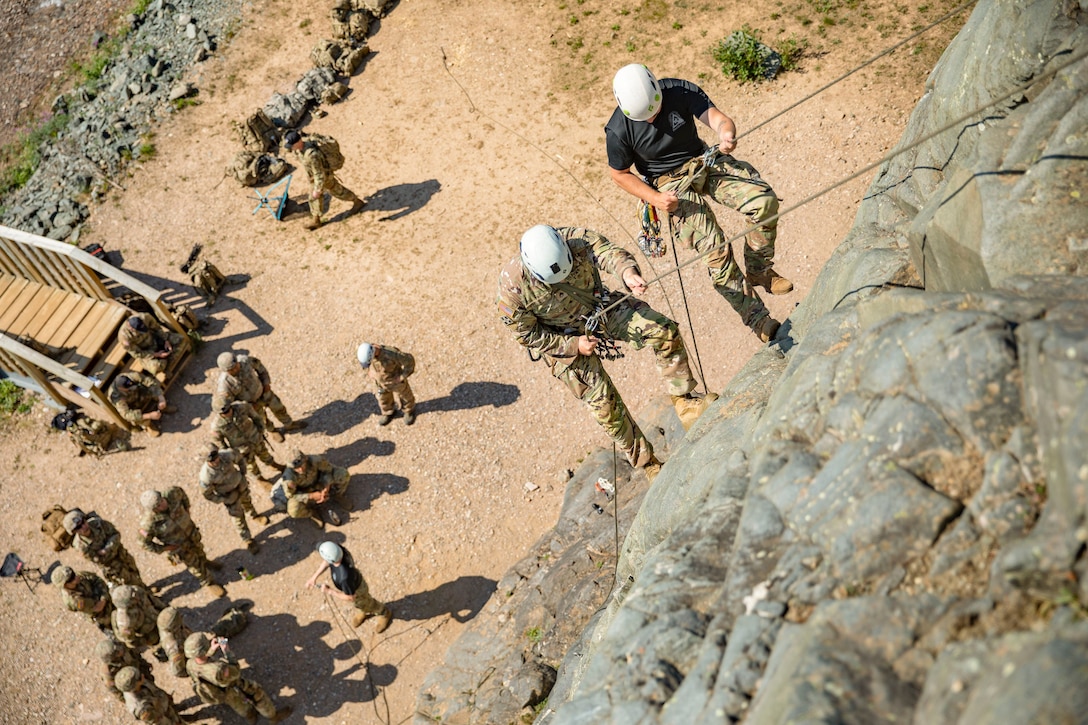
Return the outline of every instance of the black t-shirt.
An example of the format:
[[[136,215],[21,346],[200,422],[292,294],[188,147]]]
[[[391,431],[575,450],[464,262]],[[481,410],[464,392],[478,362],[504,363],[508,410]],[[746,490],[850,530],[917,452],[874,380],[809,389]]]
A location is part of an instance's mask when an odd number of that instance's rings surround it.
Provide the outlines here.
[[[329,570],[334,586],[343,593],[349,595],[353,595],[358,588],[362,580],[360,572],[354,567],[352,558],[348,551],[341,547],[343,552],[343,556],[339,565],[330,565]]]
[[[660,80],[662,92],[662,107],[653,122],[631,120],[617,107],[605,127],[606,145],[609,167],[618,170],[628,170],[633,164],[639,173],[651,179],[672,170],[705,151],[706,146],[698,135],[696,120],[713,105],[708,96],[697,85],[682,79],[667,78]]]

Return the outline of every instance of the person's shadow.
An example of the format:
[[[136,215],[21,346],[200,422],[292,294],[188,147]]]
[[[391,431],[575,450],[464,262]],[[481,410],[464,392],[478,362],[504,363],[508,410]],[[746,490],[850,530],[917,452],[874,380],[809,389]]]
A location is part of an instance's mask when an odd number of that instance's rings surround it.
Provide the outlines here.
[[[388,221],[395,220],[420,209],[441,189],[441,183],[434,179],[418,183],[409,183],[396,185],[379,190],[364,200],[364,211],[394,212],[387,216],[380,217],[378,221]]]
[[[380,411],[376,396],[370,392],[362,392],[353,401],[333,400],[305,416],[310,426],[301,433],[305,434],[322,433],[329,436],[334,436],[345,432],[373,415],[378,415]]]
[[[513,404],[521,395],[518,386],[508,384],[491,382],[466,382],[459,384],[445,397],[419,402],[415,408],[418,413],[460,410],[486,406],[499,407]]]
[[[400,599],[386,603],[394,612],[396,620],[427,620],[449,613],[454,620],[463,623],[468,622],[478,614],[496,589],[498,582],[479,576],[463,576],[453,581],[444,583],[431,590],[405,596]]]

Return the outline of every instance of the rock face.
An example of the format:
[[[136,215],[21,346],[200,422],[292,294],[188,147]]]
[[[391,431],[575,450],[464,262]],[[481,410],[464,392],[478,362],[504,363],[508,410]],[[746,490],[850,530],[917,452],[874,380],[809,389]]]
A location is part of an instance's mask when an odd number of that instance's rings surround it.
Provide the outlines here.
[[[1088,189],[1088,67],[1084,4],[983,0],[938,65],[899,147],[915,147],[881,168],[849,234],[787,325],[788,339],[755,355],[684,439],[676,441],[654,486],[624,503],[639,510],[622,541],[613,590],[610,578],[571,563],[604,544],[602,531],[574,525],[583,509],[566,506],[555,532],[514,572],[421,690],[416,722],[509,723],[892,722],[937,723],[1088,722],[1088,554],[1088,278]],[[568,500],[584,494],[602,462],[590,460],[570,482]],[[547,647],[529,646],[520,628],[530,621]],[[928,139],[957,118],[1006,95],[995,105]],[[546,667],[558,673],[545,703]],[[566,599],[593,589],[596,598]]]

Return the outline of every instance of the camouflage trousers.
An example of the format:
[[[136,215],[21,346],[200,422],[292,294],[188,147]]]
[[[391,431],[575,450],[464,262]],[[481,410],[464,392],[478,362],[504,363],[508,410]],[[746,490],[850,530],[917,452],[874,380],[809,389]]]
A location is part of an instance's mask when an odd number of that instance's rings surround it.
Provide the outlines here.
[[[183,648],[184,641],[191,634],[191,630],[184,624],[180,613],[175,607],[167,607],[160,612],[157,621],[160,645],[166,653],[169,660],[172,673],[178,677],[186,677],[186,659]]]
[[[385,610],[385,604],[377,600],[371,596],[367,582],[361,577],[359,586],[353,596],[353,604],[355,608],[369,615],[379,615]]]
[[[188,350],[189,342],[187,337],[172,331],[167,331],[166,336],[173,350],[167,358],[147,357],[140,357],[136,359],[139,367],[150,374],[156,376],[164,374],[174,364],[176,360]]]
[[[324,186],[316,197],[311,196],[309,200],[309,207],[311,216],[315,218],[320,218],[324,209],[324,193],[328,193],[335,198],[345,201],[355,202],[358,198],[356,194],[344,187],[335,175],[330,173],[326,176]]]
[[[247,513],[254,518],[258,516],[251,499],[248,483],[244,483],[239,487],[237,498],[232,502],[224,504],[243,542],[251,542],[252,536],[246,518]]]
[[[174,564],[181,563],[194,575],[202,585],[210,585],[214,583],[208,572],[208,563],[200,532],[194,528],[192,534],[175,549],[167,552],[168,559]]]
[[[653,454],[653,449],[633,419],[597,355],[579,356],[566,365],[558,360],[553,363],[552,374],[561,381],[588,406],[595,419],[623,452],[633,467],[644,466]],[[605,330],[616,340],[627,342],[636,350],[648,345],[654,352],[656,365],[670,395],[684,395],[697,387],[689,366],[687,353],[675,322],[657,312],[640,300],[630,298],[608,313]]]
[[[270,390],[261,395],[261,397],[254,403],[254,407],[266,422],[266,429],[271,429],[270,420],[267,411],[270,411],[282,425],[289,425],[294,421],[287,411],[281,400],[274,391]]]
[[[245,678],[240,678],[235,686],[227,688],[223,702],[228,705],[243,718],[248,718],[255,712],[269,719],[276,714],[276,706],[260,685],[253,681]]]
[[[763,221],[778,214],[779,202],[772,188],[760,178],[754,167],[725,154],[719,157],[712,167],[703,167],[691,177],[690,187],[679,193],[679,208],[671,214],[678,220],[678,235],[680,240],[700,253],[718,247],[704,258],[714,288],[739,314],[743,323],[753,328],[769,314],[758,294],[748,285],[734,257],[731,244],[724,244],[725,236],[704,196],[708,197],[747,216],[751,225],[762,224],[745,236],[744,259],[748,276],[761,275],[773,265],[778,220]],[[675,190],[689,178],[688,170],[701,167],[701,157],[697,157],[677,171],[657,179],[660,191]]]
[[[339,497],[344,495],[350,481],[350,475],[345,468],[334,468],[331,474],[320,474],[316,485],[311,492],[328,487],[331,497]],[[287,502],[287,511],[289,516],[293,518],[310,518],[316,513],[316,506],[303,496],[291,496]]]
[[[105,579],[113,585],[136,585],[146,588],[138,569],[135,561],[130,552],[123,548],[119,548],[114,556],[110,559],[96,562],[101,568]]]
[[[256,463],[257,459],[271,467],[278,467],[263,438],[258,438],[256,443],[246,446],[239,450],[245,461],[247,472],[253,476],[259,478],[263,478],[262,474]]]
[[[380,410],[383,415],[392,415],[397,409],[395,398],[399,400],[401,409],[406,413],[414,410],[416,400],[406,376],[402,382],[393,384],[375,382]]]

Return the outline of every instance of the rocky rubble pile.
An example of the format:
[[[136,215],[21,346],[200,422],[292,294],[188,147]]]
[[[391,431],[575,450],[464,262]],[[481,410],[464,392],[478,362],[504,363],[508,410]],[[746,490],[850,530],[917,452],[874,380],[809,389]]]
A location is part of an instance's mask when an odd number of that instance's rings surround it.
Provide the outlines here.
[[[181,100],[196,94],[196,89],[183,80],[192,65],[205,60],[239,15],[239,4],[223,0],[154,0],[142,14],[128,16],[121,49],[106,65],[99,78],[55,99],[52,112],[68,116],[68,122],[57,138],[40,149],[41,164],[25,186],[3,198],[1,223],[57,240],[78,241],[79,228],[90,212],[83,200],[96,201],[113,186],[118,186],[124,165],[154,151],[145,138],[155,122],[174,112]]]

